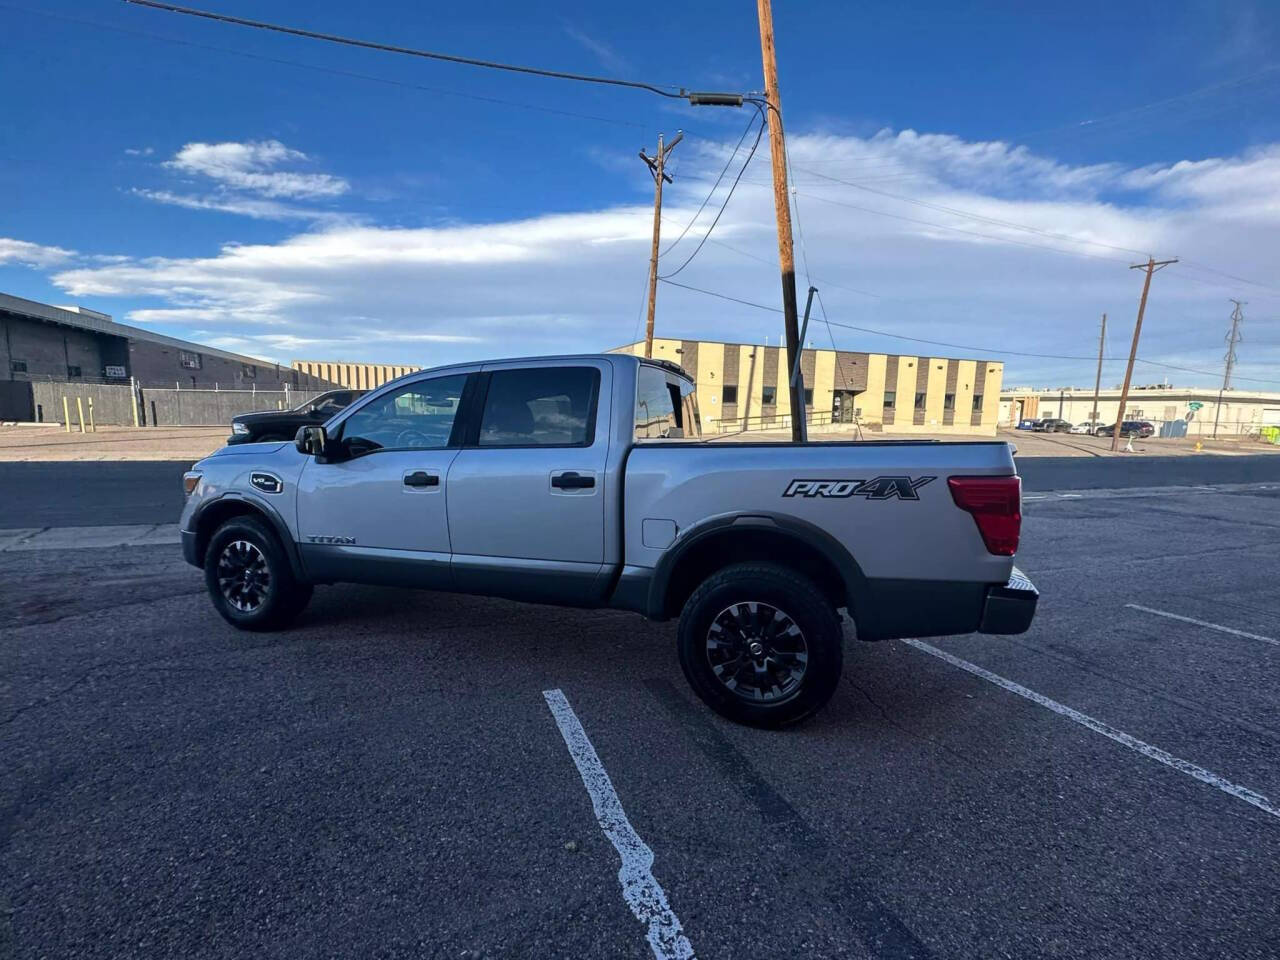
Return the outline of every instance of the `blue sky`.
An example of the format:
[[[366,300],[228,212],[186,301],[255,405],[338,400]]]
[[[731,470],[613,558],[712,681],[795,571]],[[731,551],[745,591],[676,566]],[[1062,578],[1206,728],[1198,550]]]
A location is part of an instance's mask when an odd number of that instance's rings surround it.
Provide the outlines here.
[[[528,78],[338,47],[175,16],[118,2],[1,1],[0,10],[0,290],[50,302],[83,304],[170,333],[281,361],[302,357],[434,363],[475,356],[607,348],[634,337],[647,265],[651,183],[635,152],[662,132],[688,131],[674,155],[665,231],[672,238],[692,217],[750,117],[745,111],[697,109],[642,93]],[[1094,352],[1098,314],[1111,314],[1108,379],[1116,379],[1141,282],[1124,264],[1144,252],[1188,258],[1157,278],[1142,356],[1199,370],[1219,369],[1231,295],[1249,300],[1240,375],[1280,382],[1280,277],[1275,267],[1280,213],[1280,10],[1273,3],[1177,4],[778,4],[775,12],[783,99],[806,262],[833,321],[969,346],[1075,356]],[[411,46],[700,88],[760,89],[759,43],[752,3],[702,3],[655,18],[647,7],[615,4],[259,2],[207,0],[208,9]],[[679,280],[762,304],[778,304],[767,149],[760,150],[709,243]],[[778,342],[781,324],[773,314],[664,285],[659,292],[659,334]],[[1008,356],[1009,380],[1040,384],[1089,381],[1089,363]],[[842,348],[976,355],[838,328]],[[720,204],[721,191],[663,269],[684,261]],[[1207,384],[1213,377],[1148,366],[1144,380]]]

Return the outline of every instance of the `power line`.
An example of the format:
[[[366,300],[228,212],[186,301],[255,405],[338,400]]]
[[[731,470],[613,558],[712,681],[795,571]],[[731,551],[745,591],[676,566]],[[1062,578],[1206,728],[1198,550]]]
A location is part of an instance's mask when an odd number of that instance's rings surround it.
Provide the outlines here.
[[[202,43],[142,30],[133,29],[98,21],[69,16],[42,10],[33,10],[0,3],[0,8],[100,30],[253,60],[347,78],[371,82],[429,93],[512,107],[549,114],[644,130],[650,128],[646,125],[617,118],[577,112],[502,98],[398,80],[386,77],[319,65],[285,58],[263,55],[212,44]]]
[[[818,178],[847,186],[884,197],[947,213],[975,221],[1022,231],[1062,241],[1089,245],[1139,255],[1147,255],[1146,252],[1102,241],[1078,237],[999,218],[989,216],[871,187],[865,184],[836,177],[802,166],[795,168]],[[1203,263],[1183,260],[1196,268],[1233,280],[1280,293],[1280,288],[1223,271]],[[1189,276],[1192,281],[1210,284],[1212,282]]]
[[[1001,139],[1011,142],[1063,130],[1075,130],[1082,131],[1119,119],[1156,109],[1160,107],[1195,99],[1204,95],[1243,85],[1280,70],[1280,64],[1273,64],[1254,73],[1233,80],[1217,82],[1191,91],[1127,108],[1098,117],[1022,133]]]
[[[685,226],[679,235],[659,256],[665,256],[676,247],[692,227],[714,195],[720,184],[728,172],[743,143],[758,119],[753,116],[749,121],[738,141],[716,180],[691,220]]]
[[[796,192],[800,195],[822,202],[902,221],[951,231],[993,241],[1053,252],[1072,257],[1100,260],[1112,263],[1126,263],[1117,258],[1064,249],[981,232],[945,224],[922,220],[816,195]]]
[[[1146,252],[1099,241],[1085,239],[1042,229],[1028,225],[975,213],[887,191],[869,187],[864,184],[828,175],[800,166],[800,170],[822,179],[848,186],[874,194],[985,223],[1028,232],[1053,239],[1096,246],[1137,255],[1146,255]]]
[[[831,326],[874,335],[937,346],[941,346],[984,354],[1015,356],[1029,358],[1095,362],[1096,357],[1037,353],[999,349],[915,337],[837,321],[824,320]],[[779,308],[672,281],[663,281],[673,286],[708,296],[775,313],[783,313]],[[1136,357],[1136,362],[1159,367],[1210,376],[1217,376],[1214,372],[1185,367]],[[1234,375],[1234,379],[1262,383],[1280,383],[1280,380],[1271,380]],[[1124,358],[1106,358],[1105,363],[1120,363]]]
[[[665,280],[680,274],[698,254],[709,239],[737,188],[738,184],[756,152],[765,128],[765,112],[757,107],[760,123],[755,140],[729,190],[718,212],[703,237],[694,250],[677,269],[659,278]]]
[[[527,75],[643,90],[670,99],[687,99],[688,95],[683,88],[664,89],[651,83],[554,70],[413,48],[293,27],[229,15],[152,0],[124,0],[128,3],[174,13],[230,24],[344,45]]]

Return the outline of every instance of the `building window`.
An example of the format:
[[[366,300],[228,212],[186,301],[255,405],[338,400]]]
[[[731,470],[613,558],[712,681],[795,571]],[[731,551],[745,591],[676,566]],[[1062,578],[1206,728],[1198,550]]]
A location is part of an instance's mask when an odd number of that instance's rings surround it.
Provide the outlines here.
[[[923,392],[916,392],[913,406],[917,409],[924,409],[926,394]]]
[[[722,388],[722,394],[721,398],[722,404],[737,404],[737,385],[724,385]]]
[[[955,407],[955,393],[945,393],[944,398],[943,409],[946,410],[954,411]]]
[[[202,369],[202,358],[200,352],[180,351],[179,354],[181,367],[187,369],[198,370]]]
[[[256,379],[257,368],[247,364],[242,366],[242,373],[243,379],[250,380]]]
[[[973,412],[981,412],[983,405],[983,394],[974,394],[973,399],[972,408]]]
[[[28,372],[28,366],[26,360],[11,360],[11,372],[16,373],[24,373]]]
[[[776,387],[770,386],[766,386],[762,388],[762,405],[776,405]]]
[[[804,402],[807,407],[813,404],[813,388],[806,388],[804,391]]]
[[[80,378],[82,375],[82,370],[80,366],[76,365],[67,365],[67,374],[69,378]]]
[[[896,401],[896,392],[892,391],[887,391],[884,395],[883,409],[894,409]]]

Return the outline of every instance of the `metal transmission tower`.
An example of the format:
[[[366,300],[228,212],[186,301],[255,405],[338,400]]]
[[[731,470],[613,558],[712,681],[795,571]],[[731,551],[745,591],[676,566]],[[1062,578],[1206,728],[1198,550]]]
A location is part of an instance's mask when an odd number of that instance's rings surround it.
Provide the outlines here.
[[[1099,414],[1098,407],[1100,387],[1100,381],[1103,363],[1106,332],[1107,314],[1102,313],[1097,370],[1091,417],[1090,432],[1096,432]]]
[[[1231,318],[1232,322],[1231,332],[1227,335],[1228,350],[1225,356],[1225,366],[1223,383],[1218,396],[1218,400],[1215,410],[1215,419],[1213,437],[1217,438],[1223,395],[1226,390],[1230,389],[1230,382],[1233,368],[1236,361],[1236,345],[1243,339],[1238,329],[1243,320],[1243,313],[1242,308],[1246,302],[1234,299],[1230,299],[1234,306]]]

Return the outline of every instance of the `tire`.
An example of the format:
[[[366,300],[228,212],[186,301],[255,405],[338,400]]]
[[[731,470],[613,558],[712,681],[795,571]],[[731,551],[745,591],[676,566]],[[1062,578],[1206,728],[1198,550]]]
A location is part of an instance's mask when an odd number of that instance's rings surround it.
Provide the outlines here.
[[[843,660],[841,623],[833,605],[810,579],[787,567],[760,561],[729,565],[710,576],[693,593],[683,608],[678,627],[678,649],[681,666],[693,690],[714,711],[735,722],[762,728],[777,728],[796,723],[819,711],[832,696],[841,676]]]
[[[229,623],[239,629],[257,631],[275,630],[287,626],[306,606],[312,597],[313,585],[298,581],[275,533],[265,521],[254,516],[242,515],[231,518],[220,526],[211,537],[205,555],[204,570],[207,589],[218,613]]]

